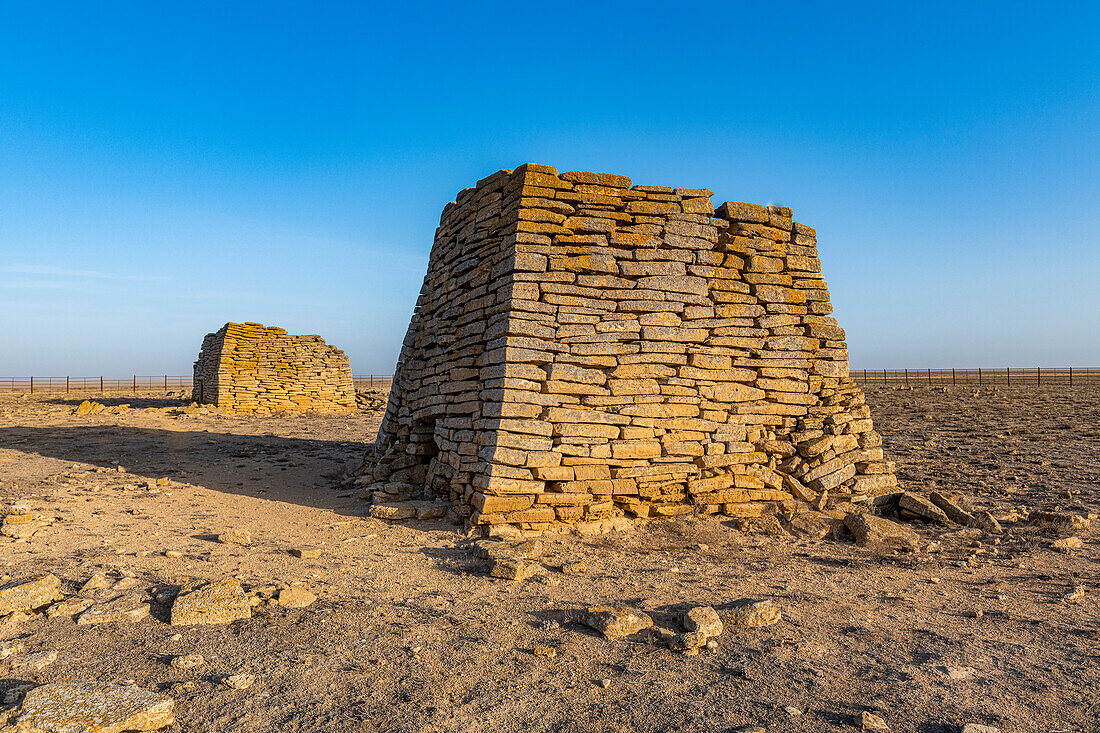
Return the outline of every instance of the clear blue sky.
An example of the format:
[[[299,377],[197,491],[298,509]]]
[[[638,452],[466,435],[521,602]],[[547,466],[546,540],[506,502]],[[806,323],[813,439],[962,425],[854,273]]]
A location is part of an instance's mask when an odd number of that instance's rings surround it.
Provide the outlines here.
[[[189,374],[203,335],[229,321],[258,321],[324,337],[349,352],[356,373],[390,372],[419,288],[440,211],[457,191],[496,170],[529,161],[629,175],[638,183],[710,188],[723,199],[789,205],[797,219],[815,227],[838,318],[848,332],[853,367],[1100,365],[1100,13],[1092,3],[487,3],[17,3],[0,0],[0,375]]]

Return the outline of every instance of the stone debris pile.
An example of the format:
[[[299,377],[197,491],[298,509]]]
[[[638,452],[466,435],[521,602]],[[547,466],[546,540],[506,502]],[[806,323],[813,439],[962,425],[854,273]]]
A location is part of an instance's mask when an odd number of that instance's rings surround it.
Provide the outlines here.
[[[199,357],[194,366],[193,400],[198,403],[211,404],[229,412],[326,411],[350,411],[356,408],[356,396],[348,357],[339,349],[326,343],[318,335],[290,335],[283,329],[255,323],[228,323],[219,330],[205,337]]]
[[[493,174],[457,196],[443,211],[421,293],[402,348],[380,434],[357,474],[369,500],[380,504],[428,498],[449,500],[459,517],[476,526],[513,525],[529,532],[617,517],[664,517],[696,512],[742,517],[797,513],[847,497],[867,498],[896,489],[893,464],[885,459],[862,392],[848,375],[848,345],[832,311],[812,228],[794,221],[790,208],[727,202],[715,209],[710,190],[633,185],[624,175],[559,171],[548,166],[529,164]]]
[[[306,588],[281,582],[254,586],[246,591],[238,579],[231,577],[186,583],[182,587],[166,586],[148,587],[136,576],[124,574],[118,578],[109,578],[100,572],[81,584],[64,583],[53,574],[11,581],[0,587],[0,624],[11,630],[42,612],[50,619],[68,617],[80,625],[137,623],[147,618],[159,607],[157,616],[176,626],[224,625],[252,617],[254,609],[301,609],[313,604],[318,598]]]
[[[30,503],[20,501],[8,505],[0,506],[0,534],[15,540],[27,540],[34,536],[52,523],[52,518],[33,513]]]
[[[773,626],[782,619],[782,612],[771,599],[759,600],[745,599],[714,608],[710,606],[692,607],[679,617],[682,632],[657,626],[649,614],[627,606],[603,605],[591,607],[575,614],[575,622],[600,632],[607,639],[621,639],[651,628],[673,651],[695,654],[704,647],[717,648],[712,640],[722,635],[727,628],[745,628]]]

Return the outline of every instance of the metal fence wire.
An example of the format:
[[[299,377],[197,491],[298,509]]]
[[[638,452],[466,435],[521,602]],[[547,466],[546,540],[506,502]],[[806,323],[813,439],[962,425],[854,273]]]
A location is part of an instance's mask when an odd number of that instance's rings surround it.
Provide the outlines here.
[[[851,375],[860,386],[953,386],[958,385],[979,386],[1054,386],[1077,387],[1100,385],[1100,367],[1036,367],[1032,368],[972,368],[852,370]],[[127,378],[116,378],[76,376],[52,377],[0,377],[0,393],[130,393],[145,392],[166,393],[178,390],[191,391],[193,377],[168,375],[150,376],[133,375]],[[394,375],[353,375],[354,387],[359,391],[389,391]]]
[[[982,387],[989,386],[1053,386],[1076,387],[1100,385],[1100,367],[1064,367],[1060,368],[1034,367],[1035,368],[911,369],[853,370],[850,374],[862,386],[949,386],[962,385]]]

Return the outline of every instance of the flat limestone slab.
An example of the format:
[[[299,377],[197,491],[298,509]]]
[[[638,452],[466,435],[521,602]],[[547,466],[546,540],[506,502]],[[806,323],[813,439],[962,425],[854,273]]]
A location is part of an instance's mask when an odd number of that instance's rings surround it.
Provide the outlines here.
[[[10,583],[0,588],[0,615],[21,611],[29,611],[49,604],[64,597],[61,588],[60,580],[52,574],[47,574],[39,578],[28,581],[18,581]]]
[[[251,608],[247,597],[238,581],[234,578],[224,578],[181,591],[174,601],[171,612],[171,625],[226,624],[251,617]]]
[[[20,733],[119,733],[125,731],[153,731],[172,724],[174,700],[167,696],[138,688],[90,681],[68,681],[38,686],[27,693],[11,730]]]

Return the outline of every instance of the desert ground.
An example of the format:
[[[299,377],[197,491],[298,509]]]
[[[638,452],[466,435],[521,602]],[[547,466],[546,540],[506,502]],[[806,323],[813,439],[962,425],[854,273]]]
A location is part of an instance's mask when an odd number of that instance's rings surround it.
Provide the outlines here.
[[[37,529],[0,539],[0,580],[6,583],[53,572],[70,595],[99,573],[107,584],[152,598],[152,613],[137,621],[82,625],[66,614],[0,618],[0,707],[13,706],[32,685],[74,678],[118,682],[166,693],[176,701],[174,731],[851,731],[860,712],[874,712],[895,731],[952,732],[971,722],[1008,731],[1100,731],[1100,521],[1083,530],[1053,528],[1027,520],[1037,510],[1087,516],[1100,508],[1100,387],[868,389],[873,418],[906,491],[953,491],[1003,522],[1001,535],[955,525],[909,524],[921,534],[921,552],[896,554],[857,547],[850,538],[817,540],[741,532],[721,516],[653,521],[630,532],[587,537],[555,533],[542,538],[544,572],[522,583],[492,578],[481,572],[462,528],[443,521],[390,523],[369,517],[356,489],[339,482],[373,439],[382,412],[374,408],[347,415],[241,417],[188,407],[184,396],[144,395],[96,398],[109,409],[94,415],[72,414],[81,397],[0,395],[0,501],[30,507]],[[772,599],[784,616],[775,626],[728,630],[694,657],[673,650],[652,630],[612,641],[573,621],[579,608],[618,603],[650,613],[658,625],[675,628],[684,609],[744,599]],[[256,603],[250,618],[223,625],[174,627],[167,621],[171,594],[191,581],[236,576]],[[308,589],[318,599],[301,609],[266,600],[290,586]],[[185,670],[168,662],[185,654],[201,654],[205,663]],[[222,679],[242,673],[256,678],[248,689],[231,689]],[[252,536],[248,546],[218,541],[232,529]],[[1054,547],[1070,534],[1082,539],[1079,549]],[[565,574],[560,565],[583,560],[586,572]]]

